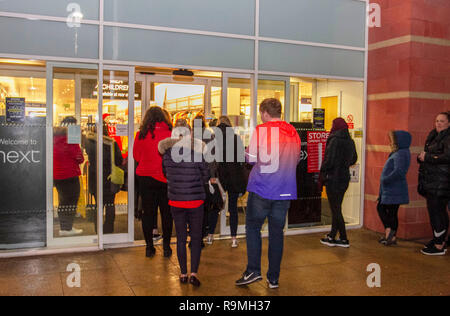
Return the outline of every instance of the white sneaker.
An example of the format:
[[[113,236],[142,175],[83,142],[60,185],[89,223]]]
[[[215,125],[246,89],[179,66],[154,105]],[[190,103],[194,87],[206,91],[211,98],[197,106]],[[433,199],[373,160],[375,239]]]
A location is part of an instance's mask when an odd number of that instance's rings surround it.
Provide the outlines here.
[[[233,239],[232,242],[231,248],[232,247],[233,248],[237,248],[238,246],[238,240],[237,239]]]
[[[70,231],[60,230],[59,235],[61,237],[69,237],[83,234],[83,230],[81,229],[76,229],[74,228]]]
[[[211,245],[213,244],[214,238],[212,235],[209,235],[206,240],[206,244]]]

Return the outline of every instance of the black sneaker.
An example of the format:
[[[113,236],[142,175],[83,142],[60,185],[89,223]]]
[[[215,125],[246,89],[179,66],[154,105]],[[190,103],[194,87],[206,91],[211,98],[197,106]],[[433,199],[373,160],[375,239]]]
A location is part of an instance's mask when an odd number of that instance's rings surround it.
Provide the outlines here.
[[[425,248],[433,248],[435,245],[436,244],[434,239],[430,241],[425,245]]]
[[[320,242],[324,245],[331,247],[336,247],[336,240],[331,238],[328,234],[326,237],[320,240]]]
[[[271,289],[275,289],[279,288],[279,284],[277,280],[277,282],[273,282],[269,280],[267,280],[268,286]]]
[[[237,280],[235,284],[238,286],[247,285],[252,283],[258,281],[262,280],[262,276],[258,273],[253,272],[251,273],[250,273],[246,271],[239,280]]]
[[[336,240],[335,242],[335,246],[337,247],[346,248],[350,248],[350,244],[348,240]]]
[[[161,234],[153,234],[153,241],[156,242],[162,239],[163,238]]]
[[[434,245],[431,247],[422,249],[421,253],[425,255],[432,256],[442,256],[446,254],[447,250],[444,246],[444,248],[440,250]]]

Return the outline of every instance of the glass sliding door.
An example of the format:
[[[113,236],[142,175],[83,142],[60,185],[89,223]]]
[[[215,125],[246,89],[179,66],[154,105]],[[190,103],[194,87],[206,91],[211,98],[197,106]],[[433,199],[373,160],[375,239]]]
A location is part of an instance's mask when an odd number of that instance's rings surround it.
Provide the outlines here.
[[[224,73],[222,80],[222,115],[228,116],[233,126],[235,132],[241,139],[245,147],[249,146],[251,134],[252,118],[256,109],[253,94],[253,76],[245,74],[230,74]],[[237,234],[245,234],[245,217],[247,205],[248,193],[238,197],[238,225]],[[224,210],[221,214],[221,235],[226,236],[231,235],[231,229],[232,215],[228,212],[229,200],[228,198]]]
[[[102,140],[103,154],[103,208],[100,212],[102,216],[104,244],[134,242],[135,172],[134,162],[132,153],[135,134],[136,119],[141,117],[141,107],[142,85],[135,82],[134,73],[134,68],[122,67],[105,67],[103,73],[102,100],[102,120],[103,136]],[[96,89],[98,94],[100,89]]]
[[[99,240],[95,222],[96,216],[96,209],[91,197],[97,194],[98,183],[91,175],[97,173],[96,165],[97,155],[90,155],[87,141],[87,137],[91,131],[96,129],[98,121],[98,96],[91,95],[90,86],[85,83],[90,82],[94,88],[98,84],[98,70],[96,65],[59,64],[47,63],[47,209],[52,211],[47,212],[47,243],[49,247],[86,246],[99,246]]]

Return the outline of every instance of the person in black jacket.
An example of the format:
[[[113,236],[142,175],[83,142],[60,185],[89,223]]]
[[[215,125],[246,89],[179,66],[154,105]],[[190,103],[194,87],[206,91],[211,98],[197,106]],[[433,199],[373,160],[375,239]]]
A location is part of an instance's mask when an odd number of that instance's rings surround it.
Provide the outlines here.
[[[321,169],[321,175],[322,183],[326,186],[326,190],[332,214],[332,230],[325,238],[321,240],[321,243],[331,247],[336,246],[346,248],[350,246],[349,242],[347,238],[345,223],[342,213],[342,203],[350,182],[350,176],[349,167],[357,163],[358,157],[355,144],[350,135],[348,130],[348,126],[344,119],[338,118],[333,121],[333,126],[326,145],[325,156]],[[335,239],[339,231],[340,237],[339,241]]]
[[[200,262],[202,237],[202,228],[204,213],[204,205],[206,197],[206,193],[205,188],[208,184],[210,177],[210,171],[203,157],[204,143],[190,135],[188,127],[181,128],[177,127],[174,131],[172,138],[161,141],[158,146],[158,150],[163,157],[163,172],[167,179],[169,204],[175,224],[177,236],[177,255],[181,270],[180,282],[185,283],[189,282],[196,287],[200,286],[200,282],[197,275]],[[186,243],[188,234],[187,227],[189,223],[189,233],[191,240],[191,275],[189,279],[187,273],[187,264]],[[182,138],[177,138],[177,132],[180,137]]]
[[[103,139],[103,202],[105,209],[105,218],[103,228],[103,234],[110,234],[114,233],[115,212],[115,197],[118,192],[113,186],[111,182],[108,178],[111,174],[112,170],[111,149],[114,148],[114,158],[116,166],[121,167],[123,163],[123,157],[116,141],[108,136],[108,129],[106,124],[103,124],[103,131],[104,134]],[[90,194],[94,196],[96,205],[98,200],[97,185],[97,133],[93,133],[88,133],[85,143],[86,148],[85,148],[89,158],[89,170],[88,177],[89,181],[88,185]],[[94,220],[95,229],[97,232],[97,213],[95,213]]]
[[[417,157],[420,164],[419,173],[419,193],[426,198],[429,215],[434,237],[432,241],[426,245],[422,252],[422,254],[436,256],[446,254],[445,239],[447,235],[449,227],[449,218],[447,208],[450,198],[450,116],[449,112],[443,112],[438,115],[436,119],[435,128],[429,135],[426,142],[424,151]]]
[[[222,160],[218,164],[218,172],[219,180],[224,189],[228,194],[228,209],[230,216],[230,225],[232,241],[231,247],[235,248],[238,247],[237,237],[238,223],[238,200],[239,196],[245,193],[247,184],[245,177],[245,171],[244,156],[245,149],[240,137],[233,132],[231,122],[227,116],[223,116],[219,118],[217,129],[221,132],[215,135],[221,135],[222,139],[222,144],[216,148],[220,151],[219,156]],[[213,238],[217,223],[219,212],[210,212],[209,217],[209,233],[207,243],[212,244]],[[227,140],[233,140],[232,144],[228,144]],[[239,153],[244,158],[239,161]],[[232,154],[227,151],[233,151]],[[226,137],[228,135],[233,137]]]

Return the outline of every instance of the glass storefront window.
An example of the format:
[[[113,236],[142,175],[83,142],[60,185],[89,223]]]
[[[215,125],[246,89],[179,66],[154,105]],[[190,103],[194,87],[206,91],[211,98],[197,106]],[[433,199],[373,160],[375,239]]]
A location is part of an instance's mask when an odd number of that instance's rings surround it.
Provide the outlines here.
[[[5,69],[0,69],[0,180],[0,192],[1,197],[0,210],[0,250],[8,250],[30,248],[45,247],[47,237],[46,218],[46,85],[45,74],[38,71],[12,71]]]
[[[313,147],[319,145],[308,142],[308,133],[327,131],[331,131],[332,121],[338,117],[342,117],[348,122],[350,134],[355,142],[359,159],[357,163],[351,170],[354,176],[345,196],[343,204],[343,214],[347,225],[356,225],[360,223],[361,181],[360,177],[362,165],[361,159],[363,152],[363,131],[364,87],[362,82],[319,79],[291,78],[291,121],[301,135],[302,145],[302,160],[297,171],[299,196],[299,200],[293,202],[289,213],[289,228],[295,228],[325,226],[331,225],[331,212],[325,190],[320,187],[319,180],[319,174],[312,169],[311,163],[313,155],[317,154]],[[326,138],[321,145],[325,146]]]

